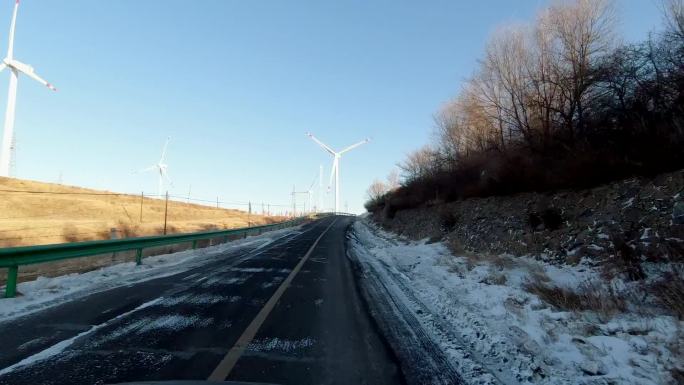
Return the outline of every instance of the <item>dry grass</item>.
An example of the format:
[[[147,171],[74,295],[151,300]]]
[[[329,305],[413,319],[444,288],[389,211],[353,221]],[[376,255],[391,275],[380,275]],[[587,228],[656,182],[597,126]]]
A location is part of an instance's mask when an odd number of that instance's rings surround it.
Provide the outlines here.
[[[493,267],[499,271],[509,270],[519,266],[519,263],[513,257],[505,255],[500,255],[485,253],[475,253],[460,249],[462,250],[455,253],[466,259],[466,265],[468,270],[471,270],[479,265],[488,265]]]
[[[524,287],[527,291],[538,296],[543,301],[562,311],[592,311],[604,317],[609,317],[617,313],[625,311],[627,306],[625,299],[619,296],[613,289],[599,283],[589,282],[582,283],[576,290],[557,286],[537,280],[533,280],[526,283]]]
[[[140,196],[130,195],[112,195],[40,194],[12,193],[0,191],[0,247],[4,247],[105,239],[109,239],[111,228],[117,229],[118,237],[153,235],[162,233],[164,220],[164,200],[147,198],[143,200],[142,221],[140,219]],[[167,232],[171,233],[242,227],[248,225],[248,215],[245,211],[221,209],[200,205],[169,201]],[[100,191],[68,186],[0,177],[0,190],[12,190],[75,193],[104,193]],[[282,219],[252,214],[249,220],[252,224],[265,224]]]
[[[671,314],[675,316],[680,320],[684,320],[684,268],[680,267],[673,272],[666,275],[663,280],[652,286],[650,289],[656,300],[656,302]]]

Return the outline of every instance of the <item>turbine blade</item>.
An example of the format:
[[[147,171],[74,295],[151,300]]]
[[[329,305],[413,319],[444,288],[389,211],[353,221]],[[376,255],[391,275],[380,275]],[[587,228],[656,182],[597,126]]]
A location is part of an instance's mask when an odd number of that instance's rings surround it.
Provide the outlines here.
[[[351,150],[366,143],[370,142],[370,140],[371,139],[367,138],[366,139],[360,142],[354,144],[340,151],[340,154],[342,154]]]
[[[311,184],[308,190],[306,190],[310,192],[318,179],[318,175],[317,173]]]
[[[320,146],[330,153],[330,154],[334,155],[336,154],[330,147],[323,143],[319,140],[312,134],[311,133],[307,133],[307,137],[308,136]]]
[[[173,186],[173,183],[168,174],[168,168],[163,168],[161,172],[161,174],[164,180],[171,186]]]
[[[8,64],[11,67],[40,83],[54,91],[58,91],[55,87],[45,80],[36,74],[34,68],[29,65],[16,60],[10,60]]]
[[[170,137],[167,137],[166,141],[163,147],[162,156],[161,154],[160,162],[158,163],[163,163],[163,162],[165,158],[166,153],[168,144],[170,140]]]
[[[19,0],[16,0],[15,3],[9,34],[9,41],[8,45],[7,58],[12,60],[13,54],[14,38],[16,26],[16,21],[19,3]]]
[[[8,66],[3,62],[1,63],[0,64],[0,72],[1,72]]]

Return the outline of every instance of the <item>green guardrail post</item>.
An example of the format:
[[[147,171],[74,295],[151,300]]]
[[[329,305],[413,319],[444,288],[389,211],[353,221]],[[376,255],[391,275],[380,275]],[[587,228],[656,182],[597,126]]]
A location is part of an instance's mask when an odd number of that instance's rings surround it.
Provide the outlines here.
[[[7,298],[14,298],[16,294],[16,290],[18,271],[18,266],[10,266],[8,269],[7,281],[6,285],[5,296]]]
[[[136,252],[136,265],[141,265],[142,263],[142,253],[143,249],[142,248],[138,248]]]
[[[197,248],[197,240],[193,240],[192,243],[192,248],[193,250]]]

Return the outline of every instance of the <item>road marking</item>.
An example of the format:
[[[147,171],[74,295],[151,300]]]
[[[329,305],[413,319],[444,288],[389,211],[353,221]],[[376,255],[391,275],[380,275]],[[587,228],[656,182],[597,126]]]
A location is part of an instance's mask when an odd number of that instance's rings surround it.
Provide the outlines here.
[[[229,351],[208,378],[208,381],[223,381],[227,378],[229,374],[268,316],[276,304],[309,257],[319,242],[332,226],[336,223],[337,219],[335,219],[318,237],[288,276],[277,289],[261,310],[244,331],[235,344]]]

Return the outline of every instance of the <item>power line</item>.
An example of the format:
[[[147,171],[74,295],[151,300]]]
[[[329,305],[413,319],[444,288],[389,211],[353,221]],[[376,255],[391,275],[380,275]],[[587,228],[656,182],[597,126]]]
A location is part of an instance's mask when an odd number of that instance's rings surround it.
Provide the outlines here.
[[[10,190],[0,189],[0,192],[5,193],[16,193],[35,194],[39,194],[62,195],[83,195],[106,196],[131,196],[131,194],[119,193],[104,193],[72,192],[62,192],[40,191],[18,190]]]

